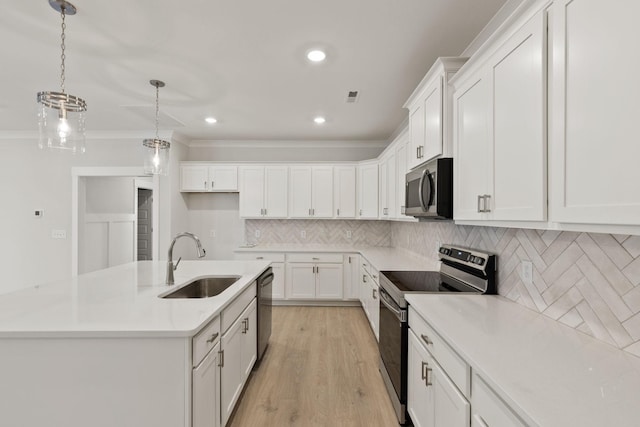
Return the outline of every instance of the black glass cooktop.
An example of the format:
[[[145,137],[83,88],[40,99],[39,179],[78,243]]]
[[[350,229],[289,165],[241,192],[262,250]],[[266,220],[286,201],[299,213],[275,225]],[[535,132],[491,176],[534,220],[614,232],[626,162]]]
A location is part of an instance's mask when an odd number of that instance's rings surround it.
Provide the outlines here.
[[[448,292],[479,292],[478,290],[465,284],[451,277],[436,271],[383,271],[380,273],[402,293],[413,292],[427,293]]]

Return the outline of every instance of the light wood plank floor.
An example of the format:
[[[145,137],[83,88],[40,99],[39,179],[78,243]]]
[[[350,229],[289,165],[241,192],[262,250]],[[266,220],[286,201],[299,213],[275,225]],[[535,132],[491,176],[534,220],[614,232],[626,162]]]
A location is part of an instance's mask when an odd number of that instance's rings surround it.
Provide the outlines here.
[[[254,371],[229,426],[234,427],[330,426],[397,427],[398,423],[378,369],[379,358],[376,340],[361,308],[357,307],[273,307],[273,330],[268,349],[258,370]]]

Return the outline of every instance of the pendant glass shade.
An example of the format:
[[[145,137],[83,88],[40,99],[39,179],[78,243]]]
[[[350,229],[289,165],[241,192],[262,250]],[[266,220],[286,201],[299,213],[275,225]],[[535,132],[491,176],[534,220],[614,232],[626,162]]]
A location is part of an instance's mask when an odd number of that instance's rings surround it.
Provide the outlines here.
[[[39,92],[37,96],[38,104],[39,144],[40,148],[67,150],[73,153],[84,153],[86,149],[85,144],[85,122],[86,104],[82,99],[66,94],[58,92]]]
[[[144,170],[146,174],[163,175],[167,175],[169,170],[170,148],[170,142],[158,139],[146,139],[143,141],[144,157]]]
[[[170,143],[159,138],[159,88],[165,86],[165,83],[159,80],[150,80],[150,84],[156,88],[155,121],[155,127],[156,135],[154,139],[143,139],[144,159],[144,170],[146,174],[163,175],[167,175],[169,171],[169,157]]]
[[[86,103],[82,98],[65,93],[65,61],[66,57],[65,34],[66,25],[65,21],[66,15],[73,15],[77,12],[75,6],[65,0],[49,0],[50,7],[61,14],[61,55],[60,78],[60,92],[50,91],[43,91],[37,93],[39,136],[39,148],[44,148],[65,150],[75,153],[85,153],[85,116],[87,108]]]

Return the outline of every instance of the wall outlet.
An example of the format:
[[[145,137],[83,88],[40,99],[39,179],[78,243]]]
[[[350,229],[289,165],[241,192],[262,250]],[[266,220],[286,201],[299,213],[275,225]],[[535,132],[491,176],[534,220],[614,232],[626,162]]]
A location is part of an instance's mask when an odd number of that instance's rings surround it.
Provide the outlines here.
[[[55,230],[55,229],[51,231],[51,238],[56,239],[66,239],[66,230]]]
[[[261,232],[258,228],[257,231],[256,229],[254,235],[256,238],[260,238],[261,236]]]
[[[302,239],[306,239],[306,232],[305,230],[301,230],[300,235],[300,236]]]
[[[351,230],[347,230],[346,233],[346,237],[347,239],[351,239],[352,237],[352,232]]]
[[[532,284],[533,278],[533,269],[532,262],[527,260],[523,260],[521,266],[521,276],[523,281],[527,284]]]
[[[215,238],[216,236],[216,230],[212,229],[211,228],[209,235],[211,238]]]

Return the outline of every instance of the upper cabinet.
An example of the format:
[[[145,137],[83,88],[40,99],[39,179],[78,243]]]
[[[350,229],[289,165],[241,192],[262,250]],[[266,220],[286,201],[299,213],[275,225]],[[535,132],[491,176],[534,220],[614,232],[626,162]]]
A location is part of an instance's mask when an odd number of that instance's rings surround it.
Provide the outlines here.
[[[361,163],[358,167],[358,218],[365,219],[378,219],[378,183],[378,162],[367,162],[365,163]]]
[[[442,155],[449,156],[451,152],[450,136],[448,132],[451,115],[450,104],[451,94],[448,83],[450,79],[465,62],[466,58],[439,58],[404,105],[409,111],[409,131],[411,156],[408,166],[411,169],[429,160]]]
[[[397,209],[396,188],[396,163],[395,150],[390,150],[381,158],[379,165],[379,211],[378,216],[382,219],[390,219],[395,218]]]
[[[468,71],[463,69],[454,81],[455,91],[453,97],[454,118],[453,123],[455,189],[454,218],[460,220],[543,221],[546,217],[546,145],[546,12],[541,10],[517,29],[486,57],[478,59]]]
[[[240,216],[246,218],[286,218],[288,214],[287,210],[288,194],[288,166],[270,166],[256,165],[254,166],[244,166],[240,167],[240,200],[239,206]]]
[[[343,166],[334,166],[334,202],[335,218],[356,218],[356,167],[352,165],[345,165]]]
[[[238,168],[236,165],[220,164],[198,164],[182,163],[180,166],[180,190],[183,192],[238,192]]]
[[[638,128],[640,81],[636,75],[640,65],[640,57],[637,53],[638,27],[637,18],[640,14],[640,2],[633,0],[621,0],[613,3],[594,0],[555,0],[551,8],[550,31],[553,41],[552,45],[550,116],[550,192],[551,200],[550,221],[558,222],[627,225],[640,225],[640,169],[637,164],[640,157],[640,144],[637,140]]]
[[[334,217],[333,206],[333,166],[290,166],[290,181],[289,214],[291,218],[330,218]]]

